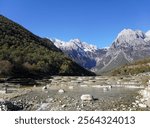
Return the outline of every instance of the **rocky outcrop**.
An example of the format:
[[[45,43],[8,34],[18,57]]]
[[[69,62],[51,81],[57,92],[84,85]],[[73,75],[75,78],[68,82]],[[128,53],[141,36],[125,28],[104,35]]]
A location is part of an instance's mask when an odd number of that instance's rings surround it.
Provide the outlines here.
[[[23,110],[23,103],[19,102],[15,102],[9,101],[2,99],[0,99],[0,111],[16,111]]]

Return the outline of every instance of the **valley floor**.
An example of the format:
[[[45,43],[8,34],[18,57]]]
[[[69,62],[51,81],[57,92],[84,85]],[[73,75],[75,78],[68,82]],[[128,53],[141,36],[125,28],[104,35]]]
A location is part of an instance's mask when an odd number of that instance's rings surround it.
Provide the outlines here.
[[[0,92],[0,110],[17,110],[32,111],[30,110],[37,111],[139,111],[137,110],[144,111],[149,111],[150,107],[144,103],[142,96],[140,92],[146,87],[146,82],[150,77],[150,76],[146,75],[139,75],[137,76],[129,76],[111,77],[107,76],[85,77],[64,77],[56,76],[50,79],[40,80],[36,81],[36,84],[31,87],[27,86],[19,87],[20,88],[14,87],[8,88],[8,92],[7,94]]]

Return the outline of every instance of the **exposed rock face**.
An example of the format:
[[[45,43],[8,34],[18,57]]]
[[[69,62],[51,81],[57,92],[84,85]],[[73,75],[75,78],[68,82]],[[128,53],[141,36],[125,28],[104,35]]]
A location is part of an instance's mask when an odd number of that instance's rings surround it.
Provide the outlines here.
[[[137,60],[147,58],[145,57],[150,57],[150,35],[148,31],[146,34],[144,32],[137,30],[139,31],[134,31],[130,29],[125,29],[119,33],[116,39],[113,43],[111,47],[109,48],[107,53],[102,58],[98,63],[98,64],[95,69],[96,72],[99,73],[105,72],[126,64]]]

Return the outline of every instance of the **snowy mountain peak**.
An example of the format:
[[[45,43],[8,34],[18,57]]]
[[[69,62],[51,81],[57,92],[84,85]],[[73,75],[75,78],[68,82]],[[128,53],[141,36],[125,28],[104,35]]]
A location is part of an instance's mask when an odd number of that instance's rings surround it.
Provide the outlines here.
[[[69,42],[81,43],[80,39],[76,38],[78,39],[71,39]]]
[[[116,39],[108,50],[106,54],[100,59],[96,66],[94,71],[95,71],[100,74],[101,73],[113,70],[114,69],[119,67],[137,60],[148,58],[150,57],[150,31],[149,31],[146,33],[143,32],[139,30],[125,29],[118,34],[118,35]]]
[[[138,30],[135,31],[131,29],[125,29],[123,30],[118,34],[117,39],[122,39],[126,41],[127,42],[131,40],[138,39],[136,38],[140,38],[144,39],[146,37],[144,33],[142,31]]]
[[[133,33],[135,32],[131,29],[124,29],[118,34],[118,38],[119,37],[123,35],[128,35]]]
[[[69,40],[71,41],[67,42],[71,44],[72,43],[76,45],[82,49],[86,52],[87,51],[91,52],[97,50],[97,47],[93,45],[89,44],[85,42],[81,42],[80,39],[72,39],[74,40]]]
[[[102,57],[107,51],[107,49],[99,49],[95,46],[87,43],[85,42],[83,42],[79,39],[73,39],[67,42],[62,41],[57,39],[51,39],[51,40],[55,45],[55,46],[59,48],[68,56],[80,65],[88,69],[90,69],[96,66],[96,64],[100,57]]]
[[[57,47],[63,50],[63,49],[68,50],[72,50],[70,49],[74,50],[72,49],[76,50],[80,50],[81,51],[82,50],[84,52],[89,52],[87,51],[92,52],[93,52],[97,50],[98,48],[96,46],[89,44],[85,42],[81,42],[80,39],[73,39],[67,42],[62,41],[57,39],[51,39],[54,43],[56,46]]]
[[[143,32],[139,30],[135,30],[135,31],[131,29],[125,29],[121,31],[118,35],[115,41],[114,42],[113,46],[120,48],[121,47],[130,47],[139,45],[144,44],[145,44],[146,37],[147,37],[144,32]]]
[[[146,32],[145,35],[148,37],[150,37],[150,30]]]

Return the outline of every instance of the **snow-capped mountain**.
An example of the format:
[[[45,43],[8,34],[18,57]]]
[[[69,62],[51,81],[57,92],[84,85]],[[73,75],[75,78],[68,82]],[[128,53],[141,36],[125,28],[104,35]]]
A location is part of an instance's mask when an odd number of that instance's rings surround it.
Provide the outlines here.
[[[150,31],[149,31],[145,33],[139,30],[125,29],[118,34],[118,35],[112,44],[111,47],[102,49],[98,49],[96,46],[88,44],[89,43],[83,42],[82,42],[78,39],[71,40],[67,42],[62,41],[57,39],[53,39],[54,44],[63,51],[67,55],[76,62],[82,66],[93,71],[94,71],[99,74],[106,72],[137,60],[142,59],[149,57],[150,59]]]
[[[150,41],[150,30],[144,34],[147,36],[145,40],[146,41]]]
[[[84,67],[88,69],[90,69],[96,66],[97,62],[97,60],[105,54],[106,54],[107,50],[108,49],[98,49],[96,46],[88,44],[89,43],[83,42],[82,42],[78,39],[74,39],[67,42],[62,41],[57,39],[50,39],[54,42],[55,46],[59,48],[72,59],[79,64]]]
[[[107,52],[98,63],[95,69],[93,70],[96,71],[98,73],[100,73],[108,71],[123,65],[129,63],[130,63],[137,60],[147,58],[145,57],[150,57],[150,31],[149,31],[146,33],[143,32],[139,30],[133,31],[135,30],[127,29],[123,29],[118,35],[116,39],[108,50]]]
[[[148,37],[150,37],[150,30],[146,32],[145,35]]]
[[[97,49],[97,47],[93,45],[87,44],[86,42],[82,42],[78,39],[74,39],[69,41],[70,42],[66,42],[56,39],[51,40],[53,41],[55,45],[63,50],[63,49],[66,50],[70,50],[74,49],[75,50],[79,50],[81,52],[95,52]]]

